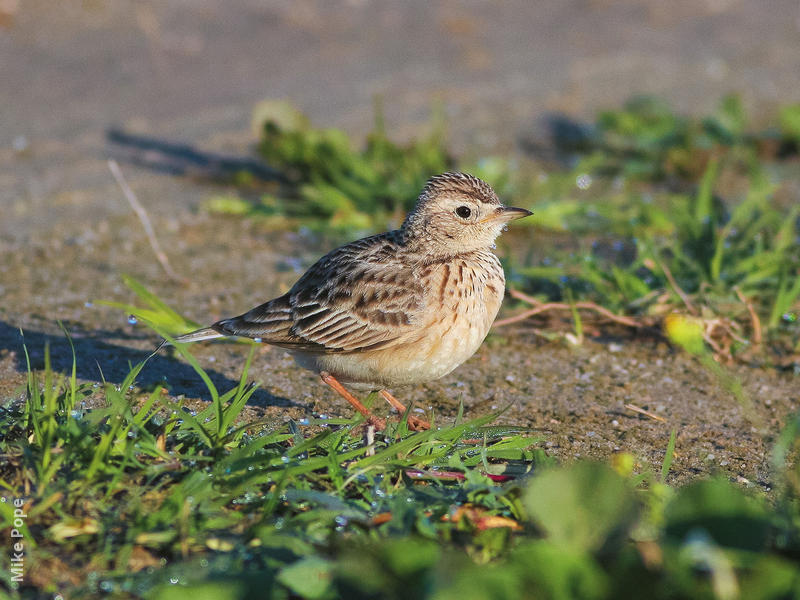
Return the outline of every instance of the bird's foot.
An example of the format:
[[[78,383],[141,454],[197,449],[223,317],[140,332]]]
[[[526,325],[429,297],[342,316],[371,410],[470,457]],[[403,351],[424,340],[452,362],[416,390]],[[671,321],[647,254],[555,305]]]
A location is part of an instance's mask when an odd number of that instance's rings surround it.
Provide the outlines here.
[[[411,431],[421,431],[428,430],[432,427],[427,421],[409,414],[407,421],[408,426]],[[386,390],[380,390],[380,395],[395,409],[402,414],[406,413],[407,408],[390,393]]]
[[[324,371],[320,373],[321,380],[333,389],[342,397],[350,403],[358,412],[364,416],[366,420],[364,424],[365,427],[373,427],[375,431],[383,431],[386,426],[386,421],[374,415],[332,375]]]
[[[408,428],[412,431],[427,431],[431,428],[431,424],[424,419],[410,415],[408,415]]]
[[[378,417],[374,415],[370,414],[367,418],[365,422],[365,427],[373,427],[375,431],[379,432],[383,431],[386,427],[386,420]]]
[[[408,426],[409,430],[417,432],[429,430],[432,426],[426,420],[410,415],[409,414],[407,421]]]

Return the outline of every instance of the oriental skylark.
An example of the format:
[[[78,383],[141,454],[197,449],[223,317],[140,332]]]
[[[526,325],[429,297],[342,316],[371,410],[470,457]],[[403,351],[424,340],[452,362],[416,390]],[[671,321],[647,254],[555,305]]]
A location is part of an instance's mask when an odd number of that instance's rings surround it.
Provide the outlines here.
[[[406,408],[385,389],[430,381],[446,375],[473,355],[485,338],[504,298],[505,278],[499,259],[491,252],[495,240],[509,221],[531,215],[526,209],[503,206],[492,188],[480,179],[464,173],[450,172],[430,178],[400,229],[358,240],[331,251],[307,270],[288,292],[239,316],[218,321],[209,327],[175,338],[179,342],[191,342],[227,336],[244,336],[287,349],[299,365],[311,370],[372,422],[382,425],[342,384],[361,390],[377,390],[401,414]],[[408,424],[415,429],[427,428],[427,422],[411,416]]]

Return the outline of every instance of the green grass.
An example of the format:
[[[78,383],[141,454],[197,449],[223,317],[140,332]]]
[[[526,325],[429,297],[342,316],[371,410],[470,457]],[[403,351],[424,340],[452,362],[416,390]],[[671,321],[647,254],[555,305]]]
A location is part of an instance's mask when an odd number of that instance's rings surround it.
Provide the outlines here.
[[[576,137],[555,141],[571,167],[548,165],[526,156],[493,156],[469,161],[448,153],[442,122],[431,127],[432,134],[403,145],[389,140],[378,109],[375,127],[361,150],[342,131],[313,128],[306,117],[284,102],[265,102],[256,113],[263,124],[260,152],[266,162],[286,176],[282,188],[253,202],[233,195],[214,199],[206,207],[213,211],[256,218],[283,228],[306,227],[333,235],[336,241],[399,226],[428,176],[456,167],[490,180],[505,201],[534,210],[534,216],[517,225],[527,234],[500,243],[533,250],[510,255],[505,264],[510,283],[542,301],[592,301],[620,314],[633,315],[653,324],[675,310],[712,320],[724,319],[731,333],[719,342],[726,355],[737,355],[765,342],[784,355],[800,346],[800,207],[787,196],[799,175],[798,105],[783,106],[768,124],[755,126],[737,96],[724,97],[716,113],[700,118],[684,117],[654,98],[636,98],[618,110],[604,111]],[[542,232],[562,242],[542,249],[537,241]]]
[[[758,130],[750,123],[738,98],[724,98],[716,115],[694,119],[677,115],[661,102],[648,98],[634,100],[620,110],[603,112],[578,145],[566,148],[577,162],[575,168],[557,173],[530,190],[535,215],[527,224],[581,235],[567,252],[554,252],[528,264],[512,265],[512,279],[528,293],[550,300],[568,300],[567,288],[577,299],[594,301],[615,312],[657,319],[676,310],[711,320],[726,319],[739,334],[726,342],[732,353],[748,349],[762,331],[767,341],[790,351],[800,343],[800,331],[795,324],[800,307],[800,207],[791,198],[793,182],[800,176],[798,165],[798,139],[792,124],[797,120],[798,106],[788,106],[780,111],[779,123]],[[587,190],[574,189],[580,177],[592,183]],[[748,303],[759,319],[755,324]]]
[[[25,498],[26,586],[16,589],[6,563],[0,571],[0,580],[14,599],[61,592],[65,597],[174,598],[597,598],[631,597],[644,588],[655,598],[782,598],[800,595],[800,512],[796,501],[800,477],[796,461],[800,421],[792,421],[776,443],[774,460],[777,488],[769,501],[763,494],[714,478],[675,489],[666,484],[677,436],[672,431],[659,472],[634,472],[632,455],[618,454],[612,466],[587,461],[559,466],[537,449],[538,439],[512,427],[490,425],[496,415],[447,423],[424,433],[410,433],[401,420],[366,446],[360,418],[278,423],[243,423],[237,419],[254,385],[248,383],[248,360],[237,387],[220,394],[184,346],[176,348],[207,384],[213,401],[194,415],[157,388],[145,394],[135,384],[147,361],[136,364],[121,385],[104,384],[101,405],[88,410],[80,404],[94,389],[51,370],[47,351],[42,372],[30,371],[23,402],[8,402],[0,413],[0,485],[6,498]],[[10,501],[0,503],[0,530],[9,531],[15,519]]]
[[[773,342],[781,337],[792,346],[797,344],[800,332],[794,324],[800,307],[800,208],[797,204],[781,207],[775,202],[774,194],[778,186],[769,182],[764,172],[755,170],[749,176],[747,189],[739,202],[732,206],[725,206],[713,192],[722,166],[714,159],[709,164],[695,190],[689,194],[670,194],[662,198],[662,205],[650,206],[649,223],[669,223],[669,227],[646,224],[632,228],[630,234],[613,243],[620,248],[610,256],[590,245],[591,232],[585,232],[578,252],[545,259],[547,264],[513,265],[512,278],[520,288],[543,299],[560,300],[574,296],[596,302],[616,312],[646,317],[660,317],[677,310],[712,319],[720,317],[736,322],[740,327],[740,337],[750,340],[755,333],[748,307],[743,298],[753,306],[761,327]]]
[[[195,413],[162,387],[144,389],[136,383],[148,361],[134,365],[121,383],[80,384],[77,355],[68,373],[54,372],[45,347],[43,369],[28,368],[25,388],[0,407],[0,528],[23,536],[26,565],[24,586],[16,586],[8,562],[0,562],[0,593],[11,597],[226,598],[625,598],[647,593],[655,598],[800,598],[800,417],[792,418],[774,440],[770,493],[716,478],[674,488],[669,483],[678,431],[665,438],[661,468],[643,471],[631,454],[618,453],[609,464],[582,462],[560,465],[546,455],[531,432],[494,424],[499,415],[441,423],[429,432],[411,433],[402,418],[367,445],[362,418],[246,422],[241,413],[257,386],[249,380],[250,355],[234,388],[220,391],[185,345],[174,349],[206,385],[211,402]],[[361,150],[339,131],[315,129],[288,104],[265,104],[262,154],[286,176],[280,190],[253,203],[236,196],[215,199],[208,208],[284,227],[306,227],[347,237],[398,225],[428,175],[459,167],[490,180],[508,202],[535,209],[505,258],[510,284],[540,299],[568,302],[563,325],[578,344],[595,325],[576,303],[586,301],[657,324],[666,314],[667,338],[699,360],[749,412],[751,406],[738,381],[718,362],[703,336],[705,324],[718,319],[738,334],[729,351],[748,351],[756,340],[751,307],[763,328],[763,343],[790,355],[800,350],[800,243],[797,202],[786,201],[785,190],[795,172],[800,142],[800,106],[785,106],[765,129],[755,129],[737,100],[729,97],[714,116],[691,120],[650,99],[602,114],[569,153],[568,167],[543,169],[535,160],[493,157],[469,163],[449,155],[440,127],[423,140],[400,145],[389,140],[380,121]],[[124,278],[141,305],[110,303],[167,338],[197,327],[132,278]]]
[[[312,128],[306,117],[284,101],[260,104],[259,113],[263,123],[259,152],[270,165],[280,169],[289,183],[280,196],[265,194],[255,203],[229,196],[213,198],[206,207],[213,211],[254,217],[281,227],[302,225],[347,234],[399,225],[430,174],[444,172],[454,164],[445,147],[441,127],[433,127],[431,133],[423,139],[404,145],[395,144],[386,135],[381,114],[377,111],[375,127],[362,150],[358,150],[341,130]]]

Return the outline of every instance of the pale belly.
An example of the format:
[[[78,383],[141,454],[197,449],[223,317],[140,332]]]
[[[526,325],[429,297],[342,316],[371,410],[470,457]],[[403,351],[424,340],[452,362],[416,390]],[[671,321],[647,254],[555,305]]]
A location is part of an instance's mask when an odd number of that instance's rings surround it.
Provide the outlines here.
[[[431,331],[424,338],[412,343],[381,350],[361,353],[313,355],[294,353],[295,360],[301,366],[316,372],[326,371],[335,376],[340,382],[356,389],[374,390],[421,383],[434,380],[448,374],[472,356],[478,349],[488,333],[489,325],[476,323],[472,326],[455,327],[450,331]]]

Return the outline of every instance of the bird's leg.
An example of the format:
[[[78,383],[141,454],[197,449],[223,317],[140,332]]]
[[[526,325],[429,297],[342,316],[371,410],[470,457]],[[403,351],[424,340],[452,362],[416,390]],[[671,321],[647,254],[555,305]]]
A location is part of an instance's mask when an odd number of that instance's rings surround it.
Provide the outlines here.
[[[407,422],[411,431],[421,431],[430,429],[430,424],[424,420],[409,414]],[[380,390],[380,395],[393,407],[402,415],[408,409],[389,392],[386,390]]]
[[[356,398],[332,375],[323,370],[320,374],[321,380],[335,391],[349,403],[360,413],[367,419],[368,424],[374,425],[377,430],[382,431],[385,427],[385,422],[381,419],[372,415],[368,409]]]

